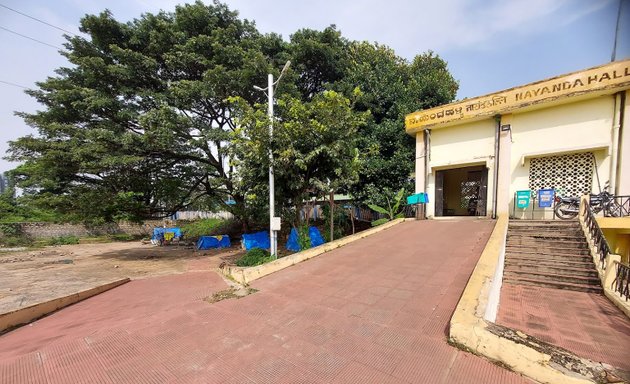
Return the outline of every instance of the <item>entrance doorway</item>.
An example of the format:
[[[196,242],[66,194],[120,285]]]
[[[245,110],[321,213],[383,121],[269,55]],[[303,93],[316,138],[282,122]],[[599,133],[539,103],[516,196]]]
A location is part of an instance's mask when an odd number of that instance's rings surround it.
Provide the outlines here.
[[[484,165],[458,168],[446,170],[436,171],[436,183],[435,216],[486,216],[488,170]]]

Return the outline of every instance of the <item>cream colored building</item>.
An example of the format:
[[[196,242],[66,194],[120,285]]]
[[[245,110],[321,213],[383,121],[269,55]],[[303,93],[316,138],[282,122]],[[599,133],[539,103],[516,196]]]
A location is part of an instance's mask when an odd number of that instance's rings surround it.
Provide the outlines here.
[[[598,192],[607,182],[615,195],[630,195],[630,60],[614,62],[601,66],[426,110],[406,115],[406,132],[416,137],[416,192],[428,192],[427,216],[491,216],[507,214],[520,218],[553,218],[553,208],[541,208],[538,201],[532,199],[526,209],[514,207],[516,191],[530,191],[533,197],[537,197],[538,190],[553,188],[566,196],[578,196],[588,192]]]

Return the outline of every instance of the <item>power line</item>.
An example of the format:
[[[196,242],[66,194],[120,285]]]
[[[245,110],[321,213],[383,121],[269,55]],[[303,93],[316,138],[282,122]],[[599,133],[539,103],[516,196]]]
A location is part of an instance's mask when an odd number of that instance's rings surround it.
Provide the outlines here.
[[[27,17],[36,21],[54,28],[67,33],[74,36],[78,36],[76,34],[72,32],[54,25],[42,20],[24,13],[14,9],[0,3],[0,7],[2,7],[9,10],[21,15]]]
[[[29,88],[18,84],[6,81],[0,80],[0,84],[1,83],[17,87],[25,89],[27,89]]]
[[[1,29],[14,34],[33,41],[37,42],[41,44],[46,45],[53,48],[61,50],[63,48],[47,43],[42,41],[28,36],[22,34],[6,28],[1,26],[0,25],[0,29]]]

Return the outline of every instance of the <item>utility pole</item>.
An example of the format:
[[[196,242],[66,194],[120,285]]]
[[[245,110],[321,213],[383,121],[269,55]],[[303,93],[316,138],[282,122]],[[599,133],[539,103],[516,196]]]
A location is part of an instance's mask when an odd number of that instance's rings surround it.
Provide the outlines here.
[[[271,145],[273,134],[273,127],[274,111],[273,107],[274,101],[274,86],[276,86],[290,65],[290,61],[287,61],[282,70],[277,80],[274,82],[273,74],[268,74],[268,84],[267,88],[262,88],[254,85],[254,89],[267,92],[268,100],[269,135],[270,144],[269,149],[269,214],[270,236],[270,254],[275,258],[277,258],[277,252],[278,248],[277,243],[277,231],[280,230],[280,218],[275,216],[275,189],[273,167],[273,150]]]

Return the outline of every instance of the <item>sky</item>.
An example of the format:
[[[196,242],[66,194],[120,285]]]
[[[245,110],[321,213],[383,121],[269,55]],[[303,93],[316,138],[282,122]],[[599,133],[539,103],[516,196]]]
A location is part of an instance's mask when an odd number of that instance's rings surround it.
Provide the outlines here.
[[[286,40],[297,30],[303,28],[322,29],[334,23],[345,38],[377,42],[393,48],[399,56],[412,60],[415,55],[431,50],[447,61],[450,72],[459,82],[460,87],[457,98],[474,97],[559,75],[611,62],[619,3],[623,1],[616,60],[630,59],[630,0],[363,0],[310,0],[224,0],[231,9],[239,11],[241,17],[255,22],[260,32],[279,32]],[[119,21],[130,21],[144,13],[154,13],[160,10],[173,11],[176,5],[187,1],[152,0],[0,0],[0,46],[2,53],[0,63],[0,157],[5,156],[9,141],[37,132],[14,115],[14,111],[33,112],[41,108],[21,87],[34,88],[36,82],[55,75],[55,70],[68,64],[58,52],[64,41],[64,32],[7,9],[8,7],[78,35],[79,19],[86,14],[96,14],[108,8]],[[17,165],[0,158],[0,172],[8,171]],[[16,33],[41,41],[36,42]]]

